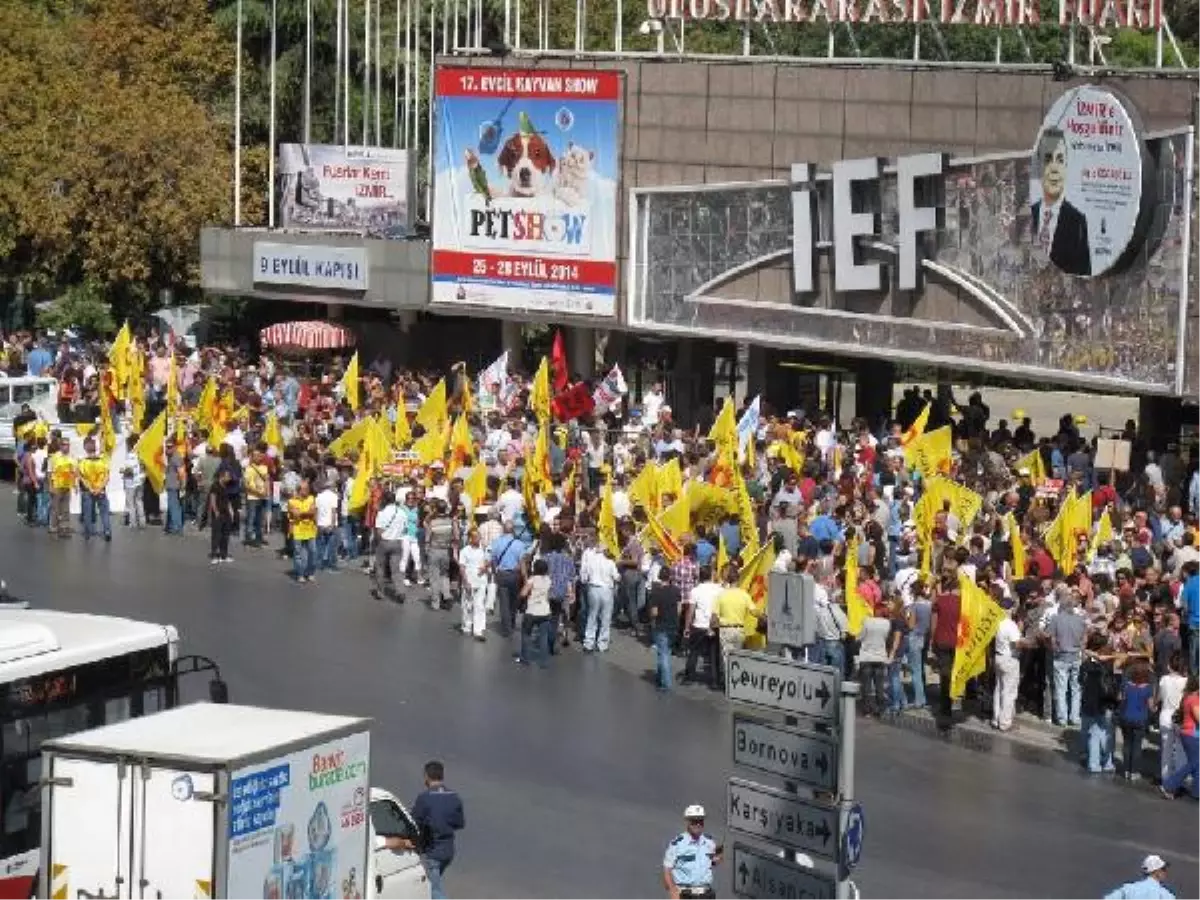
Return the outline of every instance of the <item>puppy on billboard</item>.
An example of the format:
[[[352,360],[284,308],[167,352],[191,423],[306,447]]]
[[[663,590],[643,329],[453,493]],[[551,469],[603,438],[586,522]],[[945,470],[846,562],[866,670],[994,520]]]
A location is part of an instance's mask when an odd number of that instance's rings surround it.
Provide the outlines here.
[[[619,77],[616,73],[443,69],[438,72],[433,231],[433,300],[439,302],[608,315],[615,309],[617,152]]]

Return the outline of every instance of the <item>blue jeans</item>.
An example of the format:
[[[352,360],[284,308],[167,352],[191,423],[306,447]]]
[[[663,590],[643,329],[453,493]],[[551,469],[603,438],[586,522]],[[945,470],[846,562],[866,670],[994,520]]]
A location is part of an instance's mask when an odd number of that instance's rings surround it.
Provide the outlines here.
[[[1190,662],[1190,673],[1195,674],[1200,673],[1200,628],[1192,627],[1189,632],[1188,641],[1188,651]],[[42,508],[39,502],[39,510]]]
[[[639,614],[645,603],[646,588],[644,575],[641,571],[627,569],[622,572],[620,587],[624,610],[630,622],[632,628],[636,630],[639,618]]]
[[[310,578],[315,574],[317,561],[316,546],[316,541],[312,539],[304,540],[293,539],[293,569],[296,578]]]
[[[338,536],[336,529],[326,531],[320,530],[316,539],[316,554],[320,569],[337,571],[337,558]]]
[[[1106,710],[1101,715],[1084,717],[1081,727],[1081,735],[1085,743],[1088,771],[1095,774],[1105,771],[1115,771],[1113,756],[1115,741],[1115,730],[1112,710]]]
[[[897,659],[888,665],[889,690],[889,711],[898,713],[908,706],[907,698],[903,687],[902,674],[904,664]]]
[[[519,657],[523,662],[530,663],[536,662],[541,668],[547,668],[549,661],[549,631],[550,621],[549,617],[537,616],[527,616],[522,619],[521,638],[521,644]]]
[[[611,623],[613,612],[614,596],[613,587],[592,585],[587,588],[589,602],[583,648],[605,650],[609,647]]]
[[[1054,709],[1055,717],[1060,725],[1080,725],[1080,688],[1079,684],[1080,654],[1076,652],[1055,653],[1053,661]]]
[[[658,687],[663,690],[669,690],[673,687],[671,659],[671,646],[675,635],[665,630],[655,628],[652,633],[652,640],[656,656],[656,667]]]
[[[110,504],[106,492],[96,495],[84,490],[81,494],[81,514],[84,538],[89,538],[95,533],[94,522],[97,514],[100,522],[101,531],[106,539],[111,538],[111,523]]]
[[[346,560],[355,560],[359,555],[359,545],[357,528],[360,521],[359,516],[348,516],[341,524],[341,546],[345,551]]]
[[[446,896],[443,881],[443,873],[450,863],[432,859],[426,856],[421,856],[420,861],[429,880],[431,900],[446,900]]]
[[[919,708],[927,706],[925,691],[924,645],[925,635],[913,632],[908,636],[907,663],[911,676],[913,695],[912,705]]]
[[[251,543],[262,544],[263,538],[266,501],[262,499],[246,499],[245,508],[243,542],[247,544]]]
[[[178,489],[168,489],[166,493],[167,501],[167,511],[165,529],[168,533],[181,533],[183,529],[183,513],[180,494]]]
[[[1186,763],[1166,778],[1163,783],[1164,790],[1173,793],[1181,787],[1188,776],[1192,776],[1190,792],[1193,798],[1200,796],[1200,736],[1194,735],[1180,735],[1179,739],[1181,743],[1186,759]]]
[[[845,667],[845,651],[844,644],[839,640],[827,640],[818,638],[816,644],[816,663],[833,667],[839,672],[839,678],[844,678]]]
[[[43,482],[37,494],[36,511],[36,525],[43,527],[48,526],[49,516],[49,508],[50,502],[48,484],[48,480]]]

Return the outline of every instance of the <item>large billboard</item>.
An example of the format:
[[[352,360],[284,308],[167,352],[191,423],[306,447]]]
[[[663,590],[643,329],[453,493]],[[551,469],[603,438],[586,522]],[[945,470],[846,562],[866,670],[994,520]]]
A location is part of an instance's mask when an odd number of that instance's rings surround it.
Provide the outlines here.
[[[614,72],[587,70],[536,70],[439,67],[435,85],[434,194],[431,277],[433,304],[610,317],[615,314],[621,75]]]
[[[1101,388],[1179,395],[1195,380],[1186,371],[1186,314],[1194,143],[1189,126],[1145,134],[1130,102],[1107,88],[1088,85],[1066,91],[1027,140],[1030,151],[957,159],[931,152],[889,162],[875,158],[837,161],[826,172],[806,163],[793,164],[791,180],[636,189],[629,235],[628,322],[637,329],[873,357]]]
[[[412,229],[413,173],[409,151],[389,148],[302,144],[281,144],[278,149],[278,223],[284,229],[324,232],[358,232],[369,238],[398,239],[408,236]]]

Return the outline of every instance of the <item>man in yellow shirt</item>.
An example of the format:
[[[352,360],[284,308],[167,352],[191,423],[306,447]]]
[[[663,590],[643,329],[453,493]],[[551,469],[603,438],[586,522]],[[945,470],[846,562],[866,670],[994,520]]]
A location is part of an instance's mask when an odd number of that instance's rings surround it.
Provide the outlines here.
[[[85,540],[91,539],[95,526],[95,520],[98,515],[105,542],[111,542],[111,518],[107,487],[110,475],[110,460],[99,454],[95,440],[89,436],[84,443],[86,457],[78,463],[81,498],[81,515]]]
[[[716,599],[715,612],[719,622],[719,636],[721,668],[721,679],[719,683],[723,683],[724,673],[727,656],[730,650],[741,649],[744,642],[744,628],[747,617],[753,608],[753,601],[749,593],[735,584],[727,583],[726,587]]]
[[[315,499],[309,482],[306,478],[301,483],[295,496],[288,501],[287,509],[293,546],[293,563],[296,580],[300,583],[308,583],[313,582],[316,568],[316,541],[317,533]]]
[[[243,470],[243,487],[245,498],[245,520],[243,538],[243,544],[247,546],[261,546],[264,542],[264,523],[267,512],[270,486],[269,471],[266,460],[265,446],[259,446],[252,451],[249,461]]]
[[[51,438],[52,451],[47,466],[49,472],[50,490],[49,530],[51,534],[63,538],[70,538],[70,497],[77,478],[76,465],[69,453],[69,442],[59,435]]]

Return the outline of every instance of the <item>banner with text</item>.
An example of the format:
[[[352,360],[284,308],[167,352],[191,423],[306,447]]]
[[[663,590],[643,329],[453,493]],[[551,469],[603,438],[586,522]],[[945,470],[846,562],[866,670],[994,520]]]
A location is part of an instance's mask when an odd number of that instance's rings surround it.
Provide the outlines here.
[[[280,144],[279,149],[278,171],[279,223],[285,229],[316,231],[355,231],[376,239],[402,239],[410,234],[412,226],[413,171],[409,151],[388,148],[301,144]]]
[[[436,79],[436,127],[434,145],[434,209],[432,227],[432,303],[609,317],[615,313],[617,221],[621,76],[618,72],[439,68]]]

